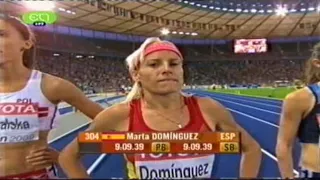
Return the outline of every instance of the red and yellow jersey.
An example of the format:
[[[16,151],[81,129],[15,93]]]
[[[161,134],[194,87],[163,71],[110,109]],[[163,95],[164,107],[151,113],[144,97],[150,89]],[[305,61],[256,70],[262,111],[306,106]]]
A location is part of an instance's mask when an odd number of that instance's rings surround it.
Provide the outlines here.
[[[125,157],[127,160],[127,170],[128,178],[133,179],[162,179],[166,178],[175,179],[202,178],[210,178],[212,173],[215,156],[214,154],[167,154],[126,154]],[[190,115],[190,122],[183,128],[178,130],[177,132],[207,132],[212,131],[205,121],[200,110],[197,100],[193,95],[189,97],[184,97],[185,103],[187,105]],[[148,127],[143,119],[141,109],[141,100],[134,100],[131,104],[129,132],[151,132],[155,131]]]

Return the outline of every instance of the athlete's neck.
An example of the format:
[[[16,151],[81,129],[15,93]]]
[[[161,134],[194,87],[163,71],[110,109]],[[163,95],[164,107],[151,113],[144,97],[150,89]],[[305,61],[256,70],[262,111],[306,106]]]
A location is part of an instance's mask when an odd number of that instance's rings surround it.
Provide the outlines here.
[[[29,75],[30,71],[29,69],[25,67],[22,63],[2,63],[4,64],[0,64],[0,85],[13,83],[17,81],[23,77],[25,77]]]
[[[144,92],[143,97],[143,101],[148,107],[149,108],[160,110],[168,110],[177,109],[184,105],[183,98],[180,92],[168,94],[169,95],[159,95],[153,94],[146,92]]]

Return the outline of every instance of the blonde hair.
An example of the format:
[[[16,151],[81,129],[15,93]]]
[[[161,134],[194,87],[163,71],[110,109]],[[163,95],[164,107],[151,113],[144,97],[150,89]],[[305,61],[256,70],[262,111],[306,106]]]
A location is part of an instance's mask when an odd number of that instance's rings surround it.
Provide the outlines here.
[[[137,70],[139,62],[141,62],[140,63],[144,61],[144,52],[147,46],[152,44],[156,42],[160,42],[161,41],[159,38],[155,37],[150,37],[152,38],[148,38],[141,44],[142,45],[125,59],[126,63],[129,69],[129,72],[133,72],[133,71]],[[126,103],[132,101],[132,100],[140,98],[142,94],[141,95],[141,90],[142,90],[138,82],[135,82],[131,90],[126,97],[127,98],[123,101]]]
[[[314,66],[312,60],[316,59],[320,60],[320,42],[313,47],[312,54],[310,59],[306,61],[305,72],[305,84],[309,84],[308,85],[316,83],[320,81],[320,68]]]

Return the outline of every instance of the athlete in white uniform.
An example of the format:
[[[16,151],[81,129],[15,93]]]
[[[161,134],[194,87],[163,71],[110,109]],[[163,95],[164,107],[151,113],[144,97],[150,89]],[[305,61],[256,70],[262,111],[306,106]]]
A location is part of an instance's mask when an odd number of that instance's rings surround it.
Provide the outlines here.
[[[47,132],[51,130],[54,121],[56,116],[57,110],[57,106],[49,101],[42,92],[41,85],[42,73],[38,71],[33,70],[30,78],[25,87],[19,91],[15,92],[7,93],[0,93],[1,100],[0,101],[0,147],[7,147],[4,145],[9,144],[20,143],[26,144],[33,141],[38,141],[40,138],[40,132]],[[54,172],[51,171],[50,176],[52,178]]]
[[[47,141],[48,133],[52,128],[54,120],[56,116],[58,103],[64,101],[74,106],[92,119],[103,109],[101,106],[89,100],[78,88],[68,81],[36,70],[32,70],[32,65],[31,50],[34,44],[34,36],[28,27],[19,20],[13,17],[0,14],[0,178],[13,179],[44,179],[53,178],[55,174],[53,166],[57,161],[58,156],[58,152],[49,147]]]

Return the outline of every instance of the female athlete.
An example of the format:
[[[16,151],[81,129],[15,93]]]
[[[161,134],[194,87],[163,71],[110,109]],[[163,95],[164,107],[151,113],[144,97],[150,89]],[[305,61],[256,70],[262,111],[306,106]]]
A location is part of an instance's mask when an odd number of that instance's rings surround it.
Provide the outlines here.
[[[301,169],[299,176],[303,178],[320,177],[320,127],[320,60],[320,43],[314,46],[312,57],[308,60],[306,68],[306,82],[307,86],[303,88],[288,94],[283,103],[283,107],[282,111],[276,149],[280,171],[283,178],[294,178],[293,168],[294,169],[292,153],[293,148],[296,137],[300,140],[301,148],[300,165]]]
[[[0,15],[0,127],[0,178],[10,179],[15,178],[34,179],[53,178],[54,169],[53,164],[57,163],[58,156],[58,152],[50,148],[47,142],[48,134],[52,126],[57,110],[57,103],[64,101],[74,106],[92,119],[104,109],[98,105],[91,101],[75,86],[71,83],[63,79],[32,69],[32,49],[35,44],[35,37],[29,28],[18,19],[14,17],[6,15]]]
[[[126,60],[131,74],[135,83],[125,102],[114,106],[105,110],[98,115],[89,129],[91,131],[104,132],[108,131],[147,132],[172,131],[177,132],[195,132],[216,131],[217,127],[225,131],[239,131],[242,135],[242,164],[240,172],[241,177],[253,178],[257,176],[259,169],[261,157],[260,145],[243,129],[234,121],[231,114],[219,103],[211,99],[192,96],[181,93],[183,82],[183,58],[176,46],[169,42],[161,40],[157,38],[148,38],[139,49],[132,53]],[[215,154],[204,155],[190,154],[164,154],[160,155],[146,154],[125,155],[127,162],[128,178],[152,179],[175,178],[183,179],[186,178],[206,178],[211,177]],[[69,178],[90,178],[79,160],[79,152],[77,140],[74,140],[71,144],[66,147],[60,155],[59,160],[61,166]]]

